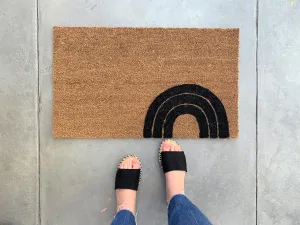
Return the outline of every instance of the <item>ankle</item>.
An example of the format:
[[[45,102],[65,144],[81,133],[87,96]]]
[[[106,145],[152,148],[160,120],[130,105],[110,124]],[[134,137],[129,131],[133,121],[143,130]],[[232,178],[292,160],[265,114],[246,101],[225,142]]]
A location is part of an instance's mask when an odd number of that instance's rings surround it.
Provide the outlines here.
[[[123,210],[127,210],[131,212],[135,215],[135,206],[132,206],[126,202],[124,202],[124,203],[118,206],[116,211],[118,214],[118,212]]]
[[[173,171],[166,173],[165,177],[166,179],[166,196],[168,203],[174,195],[180,194],[184,194],[184,186],[185,172],[183,171]]]
[[[177,195],[184,195],[185,193],[183,189],[181,190],[174,191],[167,188],[167,192],[166,190],[167,193],[166,198],[167,202],[170,202],[173,197]]]
[[[136,200],[136,191],[124,189],[119,189],[121,190],[117,190],[117,208],[117,212],[119,212],[121,210],[128,210],[135,214]]]

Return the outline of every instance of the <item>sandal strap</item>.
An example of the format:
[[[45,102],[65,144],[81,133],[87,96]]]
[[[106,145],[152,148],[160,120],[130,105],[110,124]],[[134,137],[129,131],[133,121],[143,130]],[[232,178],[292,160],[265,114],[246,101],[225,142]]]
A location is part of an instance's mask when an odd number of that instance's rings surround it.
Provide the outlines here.
[[[186,159],[185,155],[183,151],[174,152],[168,151],[164,151],[160,153],[161,155],[161,163],[164,173],[166,173],[170,171],[183,171],[187,172],[187,168]]]
[[[141,169],[118,169],[116,174],[115,185],[115,189],[127,189],[136,190],[137,192],[139,184],[141,175]]]

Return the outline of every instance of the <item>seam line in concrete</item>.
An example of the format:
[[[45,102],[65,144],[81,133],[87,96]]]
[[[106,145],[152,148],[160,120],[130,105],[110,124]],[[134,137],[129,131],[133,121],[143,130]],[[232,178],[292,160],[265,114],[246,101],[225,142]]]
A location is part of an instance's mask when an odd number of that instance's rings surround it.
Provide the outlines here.
[[[259,16],[259,0],[256,0],[256,63],[255,61],[256,67],[256,173],[255,177],[256,181],[256,191],[255,206],[256,210],[255,211],[256,221],[256,225],[258,225],[258,32],[259,26],[258,28]]]
[[[40,76],[39,51],[39,0],[36,0],[36,39],[37,59],[37,93],[38,97],[37,101],[37,126],[38,130],[37,134],[38,144],[38,166],[37,170],[38,176],[38,225],[41,225],[41,166],[40,147],[40,110],[41,106],[40,87]]]

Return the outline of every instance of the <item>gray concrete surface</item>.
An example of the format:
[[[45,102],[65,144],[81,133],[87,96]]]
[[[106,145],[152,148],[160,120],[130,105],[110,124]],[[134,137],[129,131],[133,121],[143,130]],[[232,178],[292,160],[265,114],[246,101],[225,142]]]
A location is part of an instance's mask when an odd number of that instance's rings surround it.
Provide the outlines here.
[[[300,87],[300,2],[297,0],[292,8],[287,1],[275,0],[260,1],[259,7],[258,70],[259,74],[258,85],[258,173],[258,224],[265,225],[284,225],[288,224],[295,225],[300,225],[300,174],[299,170],[300,154],[300,103],[299,99]]]
[[[53,139],[51,135],[52,117],[52,27],[56,25],[81,26],[212,27],[237,27],[241,28],[240,53],[240,96],[239,107],[240,137],[236,140],[178,140],[187,154],[189,170],[187,177],[186,193],[215,224],[236,224],[289,225],[300,224],[300,195],[299,188],[300,178],[297,166],[299,159],[299,112],[300,104],[297,98],[300,84],[299,67],[300,2],[296,0],[294,6],[290,7],[288,0],[260,1],[258,19],[258,67],[256,67],[256,0],[231,0],[227,1],[215,0],[208,1],[180,0],[165,1],[157,0],[112,0],[1,0],[0,5],[0,157],[0,225],[26,225],[109,224],[114,214],[115,207],[113,185],[116,165],[125,154],[134,153],[140,156],[144,167],[144,174],[138,198],[138,223],[146,225],[167,224],[163,177],[157,162],[157,152],[161,140],[141,140],[125,139],[119,140]],[[258,116],[256,119],[256,96],[258,90]],[[258,88],[256,84],[256,69],[258,69]],[[259,173],[256,181],[256,166]],[[39,72],[37,62],[37,54],[39,62]],[[106,212],[99,212],[106,207]],[[256,144],[256,127],[258,135]]]
[[[59,1],[55,0],[39,0],[39,24],[41,112],[40,117],[41,191],[41,224],[109,224],[114,214],[115,208],[113,185],[116,165],[123,156],[129,153],[134,153],[140,156],[144,166],[145,174],[139,195],[138,212],[137,220],[139,224],[150,225],[158,225],[167,224],[167,210],[163,194],[164,187],[160,169],[157,160],[157,151],[161,140],[60,140],[51,138],[52,100],[52,29],[53,25],[82,26],[116,26],[211,27],[241,27],[240,70],[240,138],[236,140],[184,140],[178,141],[187,153],[189,166],[189,172],[187,178],[187,194],[208,216],[214,224],[249,225],[255,224],[256,152],[256,66],[255,62],[256,44],[255,18],[256,6],[255,1],[184,1],[180,0],[164,1],[159,0],[147,1],[136,0],[132,1],[119,0],[115,1],[104,0],[100,1],[70,0]],[[103,208],[109,208],[103,213],[99,213]]]
[[[0,3],[0,224],[7,225],[14,224],[22,225],[37,224],[38,220],[38,139],[37,112],[37,80],[38,76],[37,72],[36,25],[36,5],[34,0],[29,0],[25,2],[21,0],[1,0]]]

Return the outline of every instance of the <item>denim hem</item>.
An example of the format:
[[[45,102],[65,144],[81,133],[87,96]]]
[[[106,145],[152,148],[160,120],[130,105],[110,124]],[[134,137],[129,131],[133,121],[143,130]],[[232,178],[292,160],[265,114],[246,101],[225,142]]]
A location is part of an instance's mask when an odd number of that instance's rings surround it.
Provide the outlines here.
[[[114,219],[117,215],[119,213],[123,211],[127,211],[128,212],[134,216],[135,219],[136,217],[130,210],[126,209],[122,209],[118,211],[114,217]]]
[[[172,197],[169,202],[167,200],[167,207],[169,207],[169,205],[170,205],[173,200],[174,202],[174,197],[182,196],[186,197],[187,196],[183,193],[181,194],[177,194]]]

